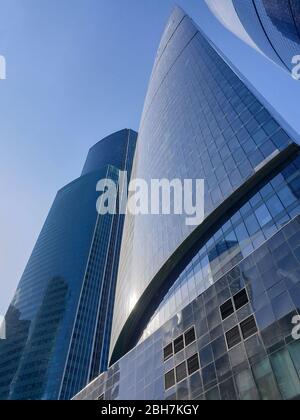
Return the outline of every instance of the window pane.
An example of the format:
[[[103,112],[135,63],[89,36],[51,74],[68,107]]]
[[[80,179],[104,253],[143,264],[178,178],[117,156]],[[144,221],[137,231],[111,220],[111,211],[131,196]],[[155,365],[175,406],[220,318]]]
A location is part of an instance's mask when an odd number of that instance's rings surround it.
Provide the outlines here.
[[[176,354],[180,352],[182,349],[183,351],[184,346],[184,342],[183,335],[181,336],[174,341],[174,353]]]
[[[259,399],[259,395],[257,391],[257,389],[250,370],[245,370],[237,375],[235,379],[236,379],[236,383],[239,395],[241,400],[257,400]]]
[[[264,205],[260,206],[255,212],[257,218],[261,226],[262,227],[263,227],[272,220],[272,218],[266,206]]]
[[[251,236],[255,234],[259,229],[260,231],[260,227],[255,216],[254,215],[250,215],[245,221],[246,226],[248,231]]]
[[[223,320],[227,319],[230,316],[234,313],[234,310],[232,301],[231,299],[226,302],[220,307],[222,319]]]
[[[289,346],[289,351],[293,361],[294,365],[295,366],[299,376],[300,378],[300,342],[299,340]]]
[[[195,355],[188,359],[187,363],[188,367],[188,374],[191,375],[200,369],[199,358],[198,354],[195,354]]]
[[[265,359],[258,364],[253,367],[253,371],[254,377],[259,389],[262,400],[280,400],[282,399],[280,394],[274,377],[269,359]]]
[[[179,382],[180,382],[187,377],[187,373],[186,362],[183,362],[183,363],[176,367],[176,381]]]
[[[188,346],[193,343],[196,339],[195,329],[194,327],[192,328],[188,331],[185,334],[185,346]]]
[[[257,332],[257,327],[256,322],[254,316],[252,316],[248,318],[240,324],[243,336],[243,337],[246,341],[247,338],[249,338]]]
[[[236,327],[226,333],[226,337],[227,343],[229,349],[233,348],[233,347],[241,342],[241,337],[239,327]]]
[[[174,345],[170,344],[164,348],[164,361],[168,360],[171,356],[172,358],[173,352],[173,346]]]
[[[267,201],[267,205],[269,210],[273,217],[275,217],[285,210],[281,202],[278,198],[279,197],[275,196],[273,197]]]
[[[247,294],[246,289],[243,289],[243,290],[236,294],[233,299],[234,299],[234,301],[235,307],[237,311],[240,309],[248,303],[249,303],[248,295]]]
[[[165,376],[165,389],[167,390],[174,386],[175,384],[175,373],[173,369],[172,371],[168,372]]]
[[[271,356],[271,362],[276,379],[280,390],[283,396],[286,400],[292,399],[300,395],[300,381],[290,356],[287,350],[283,350]]]

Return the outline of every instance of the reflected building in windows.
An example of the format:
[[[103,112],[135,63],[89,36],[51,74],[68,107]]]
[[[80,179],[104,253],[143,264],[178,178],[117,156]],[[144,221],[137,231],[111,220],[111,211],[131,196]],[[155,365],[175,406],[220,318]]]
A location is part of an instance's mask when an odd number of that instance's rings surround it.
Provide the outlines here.
[[[267,57],[290,72],[295,65],[292,61],[294,56],[300,55],[300,4],[298,0],[205,0],[213,14],[219,19],[222,24],[249,45],[262,53]]]
[[[137,135],[134,131],[125,129],[102,140],[90,150],[81,177],[72,182],[59,191],[57,195],[20,282],[12,303],[6,315],[6,326],[7,340],[0,340],[0,399],[27,400],[41,400],[70,399],[91,380],[107,369],[113,306],[124,217],[118,214],[97,215],[96,204],[99,194],[96,190],[97,181],[108,178],[119,188],[120,171],[127,171],[130,176],[136,143]],[[115,206],[119,206],[119,194],[115,199]]]
[[[208,39],[183,10],[176,8],[172,14],[162,38],[149,85],[142,118],[133,169],[133,177],[145,179],[205,179],[205,219],[198,227],[186,226],[185,215],[126,215],[116,295],[110,353],[110,368],[77,395],[75,399],[138,400],[197,400],[296,399],[300,397],[300,342],[292,340],[292,317],[298,313],[300,301],[300,164],[299,137]]]

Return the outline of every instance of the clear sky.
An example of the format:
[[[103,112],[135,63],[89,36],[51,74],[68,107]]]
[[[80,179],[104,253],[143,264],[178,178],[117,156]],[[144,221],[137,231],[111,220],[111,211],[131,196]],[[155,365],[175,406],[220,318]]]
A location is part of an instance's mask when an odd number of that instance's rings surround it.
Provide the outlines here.
[[[299,110],[300,96],[300,84],[227,32],[210,14],[202,0],[90,0],[0,0],[0,54],[5,56],[7,63],[7,81],[0,81],[0,266],[0,315],[5,313],[57,190],[80,174],[89,147],[108,134],[122,128],[129,127],[137,130],[152,66],[161,35],[167,20],[175,4],[180,4],[240,68],[289,122],[300,132]]]

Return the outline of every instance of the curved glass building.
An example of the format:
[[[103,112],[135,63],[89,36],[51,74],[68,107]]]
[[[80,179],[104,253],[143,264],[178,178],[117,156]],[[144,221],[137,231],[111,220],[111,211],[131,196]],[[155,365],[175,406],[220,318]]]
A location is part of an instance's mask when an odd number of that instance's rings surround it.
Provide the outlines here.
[[[270,171],[296,147],[293,143],[291,131],[280,118],[248,83],[243,80],[199,30],[190,18],[181,9],[176,8],[164,33],[153,70],[141,123],[132,178],[141,178],[149,182],[153,179],[205,179],[205,222],[197,229],[186,225],[185,215],[140,215],[126,219],[117,290],[111,348],[113,363],[140,339],[139,335],[145,325],[144,335],[161,325],[181,309],[200,291],[204,291],[228,268],[236,263],[236,258],[248,255],[266,239],[259,226],[255,233],[261,238],[254,241],[250,231],[219,233],[220,239],[217,250],[211,245],[216,241],[208,233],[241,199],[248,191],[253,189],[262,176]],[[191,267],[185,263],[179,267],[197,241],[207,237],[199,250],[204,277],[199,279],[191,296],[184,286],[175,296],[175,290]],[[236,249],[237,257],[231,261],[228,255],[219,261],[220,249]],[[260,219],[260,214],[253,209],[253,217]],[[174,280],[179,273],[181,280]]]
[[[120,170],[131,172],[132,162],[135,149],[137,134],[130,130],[123,130],[101,141],[90,150],[82,176],[59,191],[22,277],[14,298],[6,315],[6,340],[0,340],[0,399],[69,399],[100,373],[107,369],[112,313],[124,216],[111,215],[99,216],[96,210],[96,204],[99,194],[96,190],[97,181],[107,177],[118,185]]]
[[[197,227],[186,226],[185,215],[130,216],[126,218],[116,296],[111,345],[111,368],[81,392],[75,399],[212,400],[300,399],[300,343],[293,331],[300,307],[300,149],[296,142],[299,138],[265,100],[216,48],[181,9],[176,8],[169,21],[161,42],[151,78],[140,129],[132,177],[150,179],[205,179],[205,220]]]
[[[213,14],[217,17],[224,26],[248,44],[262,53],[267,57],[290,72],[295,65],[292,61],[294,56],[300,55],[300,5],[298,0],[205,0]]]

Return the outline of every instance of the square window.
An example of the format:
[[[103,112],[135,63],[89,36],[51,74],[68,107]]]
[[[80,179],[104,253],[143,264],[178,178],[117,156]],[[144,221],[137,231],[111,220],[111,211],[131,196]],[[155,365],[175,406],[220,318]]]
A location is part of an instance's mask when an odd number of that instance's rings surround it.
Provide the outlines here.
[[[172,370],[166,374],[165,375],[165,389],[167,390],[171,388],[175,385],[175,373],[174,369]]]
[[[213,362],[212,364],[206,367],[202,370],[203,382],[204,387],[205,391],[210,389],[216,385],[217,384],[217,380],[215,366]]]
[[[269,211],[266,206],[266,205],[263,204],[262,206],[258,208],[255,212],[257,219],[259,222],[261,227],[263,227],[267,224],[272,220],[272,218]]]
[[[274,196],[267,201],[267,206],[271,214],[274,218],[284,211],[284,208],[281,202],[277,196]]]
[[[170,344],[164,348],[164,361],[166,361],[172,357],[173,355],[173,347],[172,343]]]
[[[264,143],[264,142],[267,138],[268,137],[264,131],[261,128],[258,132],[253,135],[253,139],[257,145],[260,145]]]
[[[253,315],[241,323],[240,325],[244,340],[245,339],[249,338],[258,332],[257,326],[256,321]]]
[[[243,307],[250,302],[249,301],[249,300],[246,289],[243,289],[243,290],[236,294],[233,299],[234,300],[234,304],[237,311]]]
[[[236,327],[235,327],[226,333],[226,338],[228,349],[230,349],[234,347],[242,341],[242,340],[239,328],[237,325]]]
[[[234,309],[233,304],[231,299],[229,300],[223,304],[220,308],[222,320],[224,320],[231,316],[234,312]]]
[[[249,233],[251,236],[258,232],[260,229],[260,227],[256,218],[254,214],[252,214],[247,218],[245,220],[245,224]]]
[[[191,375],[200,369],[199,357],[198,354],[195,354],[195,355],[188,359],[187,362],[188,370],[188,374]]]
[[[229,379],[221,384],[220,386],[221,400],[226,401],[233,401],[237,400],[237,394],[236,396],[235,386],[232,378]]]
[[[276,134],[272,136],[272,139],[276,146],[281,150],[288,145],[291,141],[288,135],[282,130],[281,130],[276,133]]]
[[[185,333],[185,345],[186,347],[195,342],[196,338],[195,328],[193,327]]]
[[[174,341],[174,353],[176,354],[180,352],[180,351],[184,349],[184,340],[183,335],[181,336]]]
[[[186,362],[182,362],[179,366],[176,367],[176,380],[178,384],[180,382],[187,377],[187,371]]]

